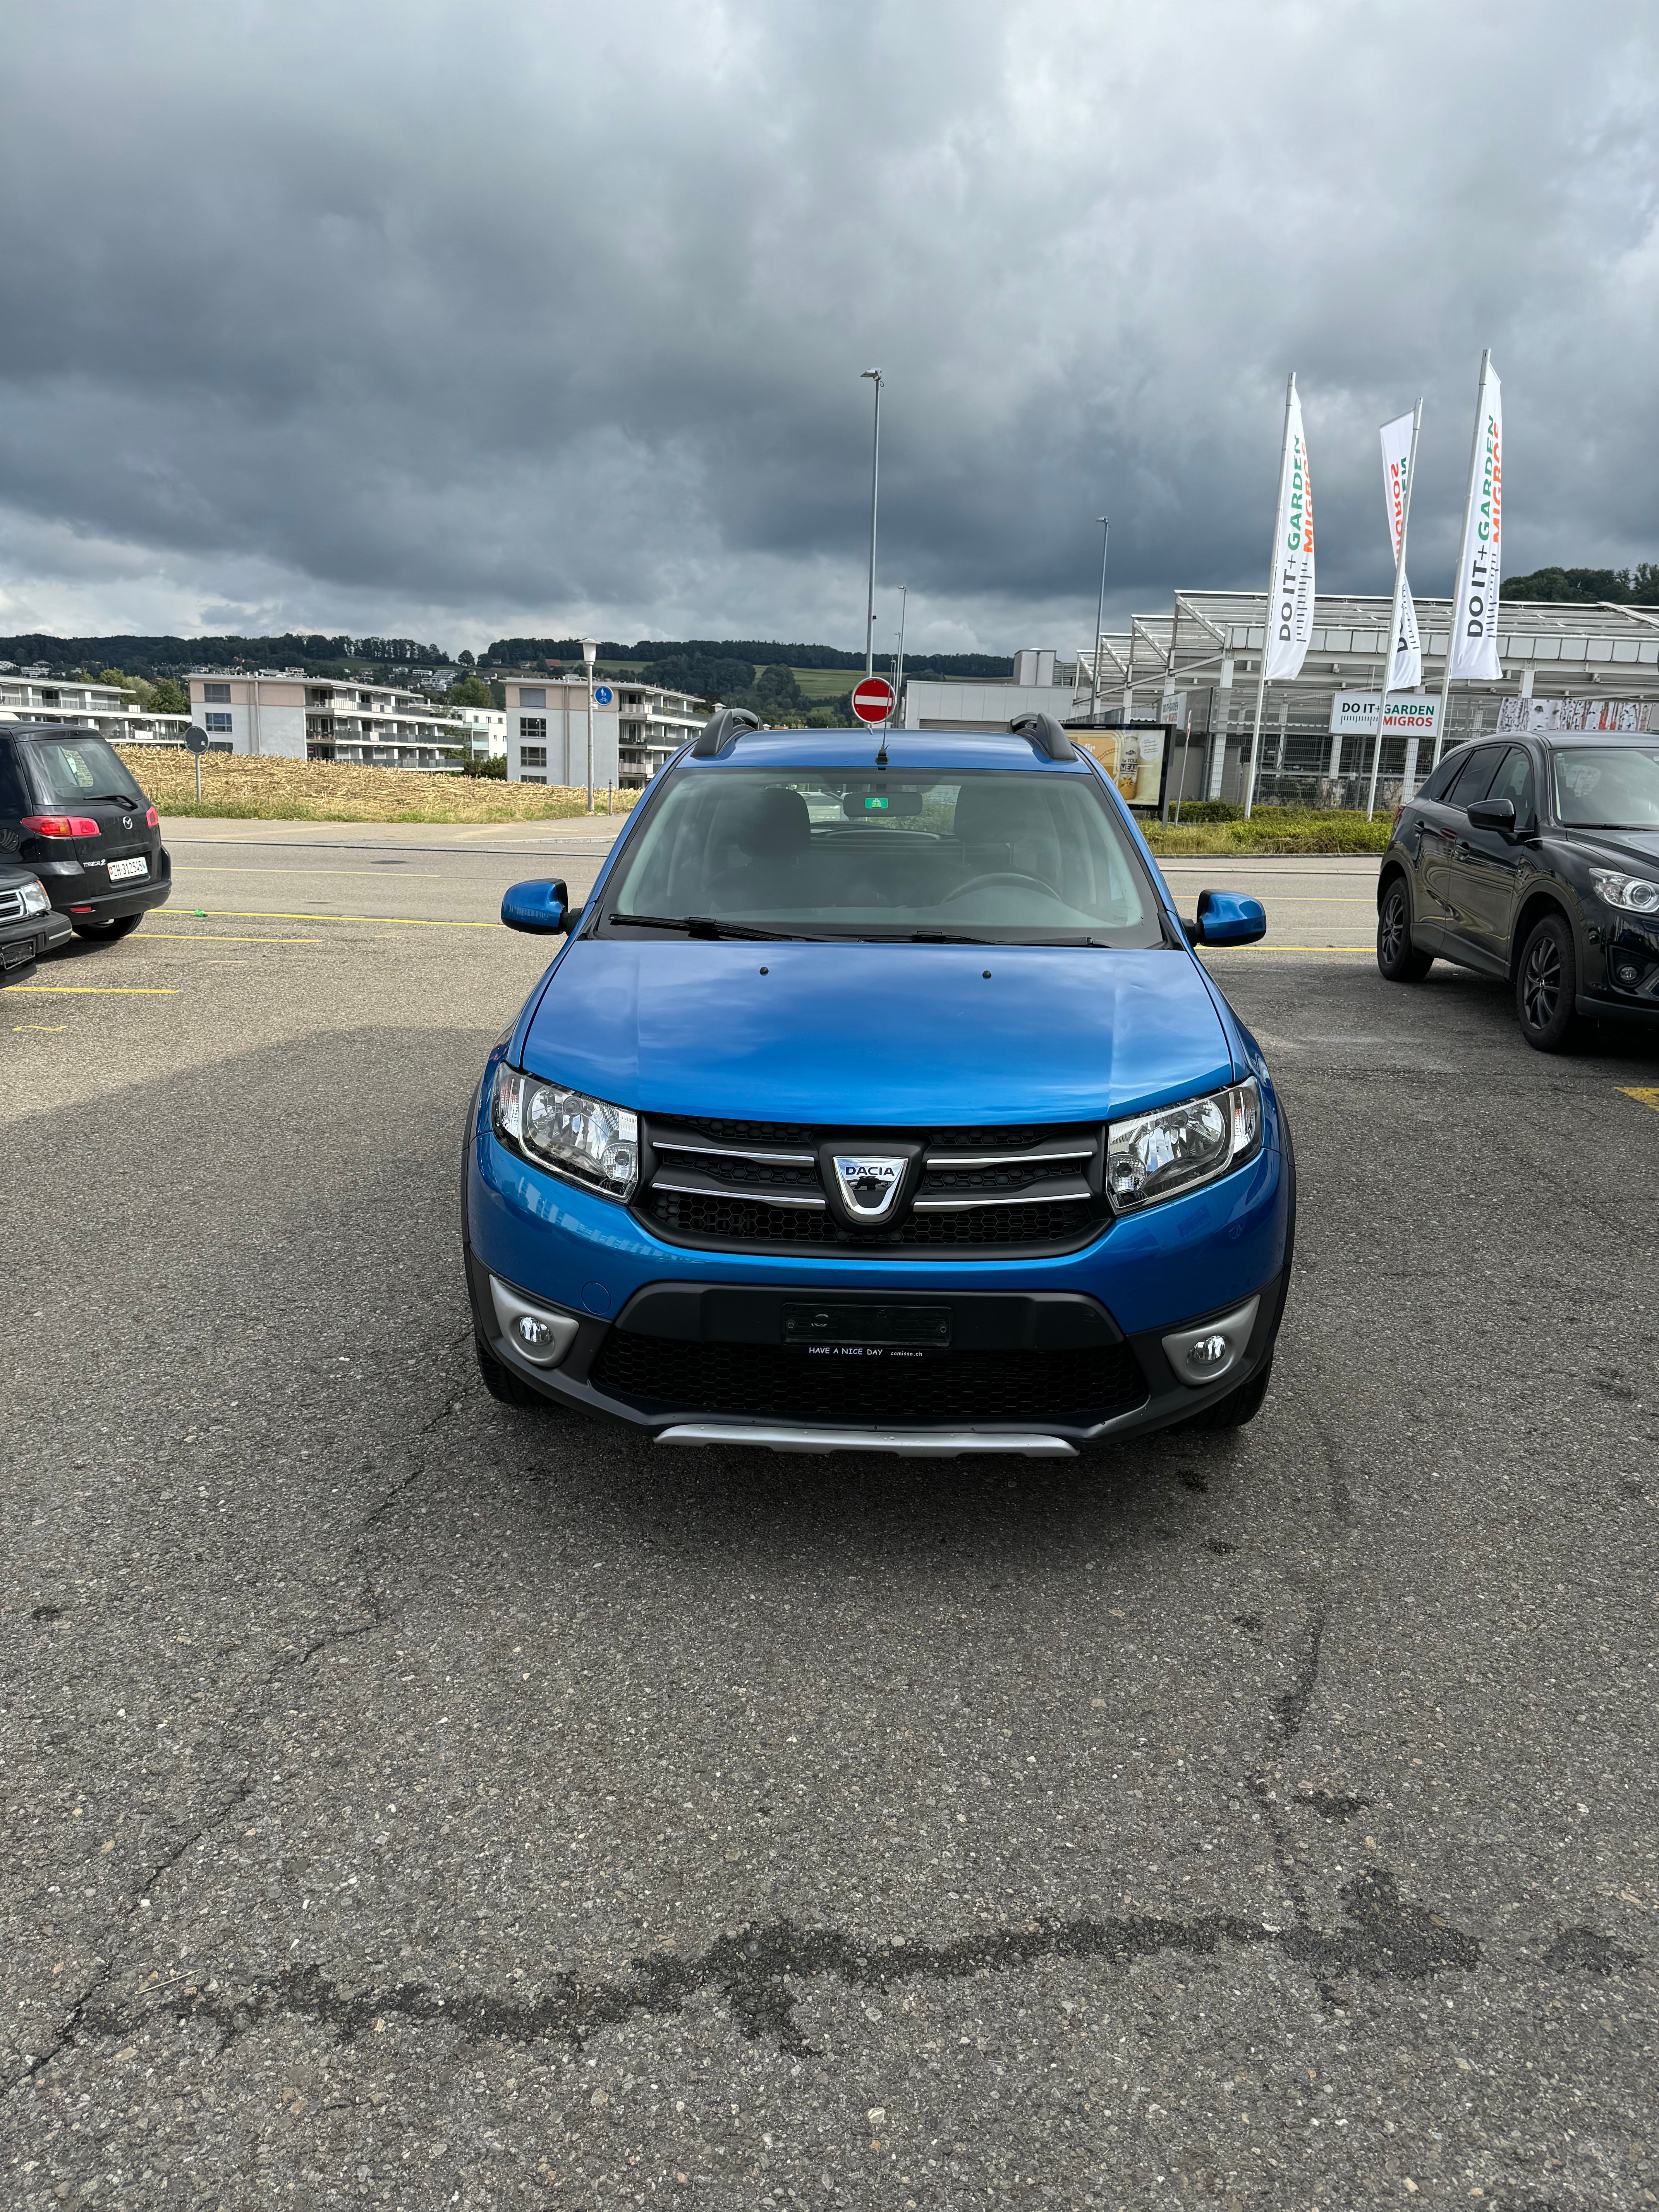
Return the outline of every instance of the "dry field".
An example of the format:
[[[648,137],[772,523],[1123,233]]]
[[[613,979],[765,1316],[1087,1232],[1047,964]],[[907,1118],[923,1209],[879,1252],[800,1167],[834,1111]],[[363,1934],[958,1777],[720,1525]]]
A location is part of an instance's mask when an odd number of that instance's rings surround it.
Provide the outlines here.
[[[166,814],[270,819],[433,823],[487,823],[558,819],[586,812],[586,789],[507,783],[501,781],[329,763],[209,753],[202,757],[202,799],[196,801],[195,763],[185,751],[167,747],[129,746],[117,748],[149,798]],[[618,815],[629,811],[634,793],[614,793],[610,802]],[[596,792],[596,806],[605,811],[606,794]]]

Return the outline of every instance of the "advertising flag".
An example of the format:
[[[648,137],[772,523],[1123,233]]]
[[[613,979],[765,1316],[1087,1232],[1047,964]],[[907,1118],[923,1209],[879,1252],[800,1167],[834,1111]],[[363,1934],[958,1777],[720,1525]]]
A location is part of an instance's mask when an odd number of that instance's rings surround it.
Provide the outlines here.
[[[1502,405],[1500,380],[1486,362],[1479,398],[1474,453],[1456,583],[1448,678],[1496,682],[1502,675],[1497,625],[1500,589]]]
[[[1263,681],[1294,678],[1300,672],[1311,636],[1315,604],[1315,543],[1310,481],[1299,396],[1292,387],[1289,394],[1284,466],[1281,477],[1273,572],[1269,592],[1267,646],[1262,665]]]
[[[1381,427],[1381,439],[1391,548],[1395,562],[1399,563],[1409,495],[1408,477],[1414,416],[1409,412]],[[1392,663],[1384,684],[1384,694],[1413,688],[1422,681],[1422,660],[1416,618],[1408,582],[1401,578],[1400,631],[1394,642]]]

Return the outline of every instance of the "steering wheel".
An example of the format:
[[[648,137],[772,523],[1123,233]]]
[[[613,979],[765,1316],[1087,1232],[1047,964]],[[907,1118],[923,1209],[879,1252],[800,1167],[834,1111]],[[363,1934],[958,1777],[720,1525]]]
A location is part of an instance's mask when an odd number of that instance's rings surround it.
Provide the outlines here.
[[[1051,902],[1055,901],[1058,896],[1051,886],[1030,875],[1012,871],[988,872],[973,878],[953,890],[940,903],[951,903],[978,890],[990,886],[1010,885],[1028,887],[1037,890]]]

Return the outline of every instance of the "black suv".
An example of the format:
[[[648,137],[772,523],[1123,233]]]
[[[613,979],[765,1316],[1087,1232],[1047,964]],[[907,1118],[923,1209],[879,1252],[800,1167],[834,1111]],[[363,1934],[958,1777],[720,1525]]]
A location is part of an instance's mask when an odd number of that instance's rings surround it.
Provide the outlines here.
[[[164,903],[172,890],[170,859],[161,840],[158,813],[108,743],[94,730],[70,725],[22,722],[0,726],[0,857],[19,860],[39,877],[54,908],[67,915],[74,930],[83,938],[106,942],[135,929],[144,911]]]
[[[1377,964],[1384,978],[1399,982],[1420,981],[1437,956],[1510,982],[1522,1036],[1542,1052],[1570,1049],[1588,1018],[1659,1023],[1659,738],[1589,732],[1476,741],[1448,755],[1415,797],[1399,810],[1378,882]]]

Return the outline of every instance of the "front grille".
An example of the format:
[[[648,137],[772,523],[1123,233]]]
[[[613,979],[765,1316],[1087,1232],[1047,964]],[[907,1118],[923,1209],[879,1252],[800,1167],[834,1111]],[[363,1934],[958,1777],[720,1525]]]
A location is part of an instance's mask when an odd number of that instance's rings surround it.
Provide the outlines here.
[[[9,921],[21,918],[25,911],[22,890],[15,889],[0,890],[0,921]]]
[[[769,1346],[693,1342],[644,1335],[619,1327],[611,1328],[591,1372],[596,1389],[641,1408],[704,1417],[737,1415],[858,1425],[939,1426],[965,1422],[1002,1422],[1088,1428],[1139,1407],[1148,1395],[1144,1377],[1127,1344],[1060,1351],[980,1351],[943,1353],[922,1358],[846,1358]]]
[[[944,1247],[966,1258],[1047,1254],[1076,1249],[1103,1231],[1111,1217],[1101,1194],[1100,1125],[945,1127],[923,1130],[838,1129],[801,1124],[653,1117],[645,1124],[647,1174],[635,1206],[641,1218],[665,1240],[703,1247],[757,1251],[832,1248],[878,1260],[896,1260]],[[920,1168],[891,1224],[854,1230],[825,1197],[818,1148],[832,1139],[838,1148],[879,1152],[884,1140],[923,1148]]]

